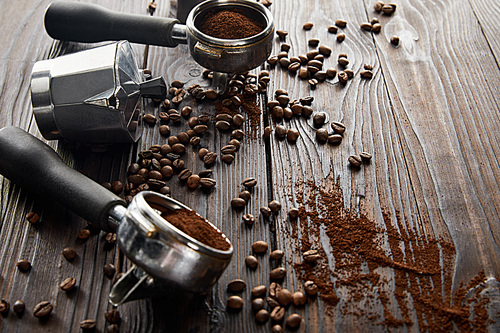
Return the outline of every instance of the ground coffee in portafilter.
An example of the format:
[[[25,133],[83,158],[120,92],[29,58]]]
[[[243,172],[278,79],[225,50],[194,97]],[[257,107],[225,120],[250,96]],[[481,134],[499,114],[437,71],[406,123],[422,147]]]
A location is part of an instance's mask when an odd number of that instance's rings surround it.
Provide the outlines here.
[[[242,11],[236,10],[223,10],[219,11],[215,10],[208,13],[197,26],[200,31],[210,36],[223,39],[238,39],[250,37],[259,33],[265,28],[262,25],[245,15]]]
[[[206,220],[194,211],[185,209],[181,209],[179,210],[175,210],[163,212],[162,217],[171,224],[183,232],[204,244],[219,250],[225,251],[230,249],[230,245],[228,242],[223,236],[223,234],[208,224]]]

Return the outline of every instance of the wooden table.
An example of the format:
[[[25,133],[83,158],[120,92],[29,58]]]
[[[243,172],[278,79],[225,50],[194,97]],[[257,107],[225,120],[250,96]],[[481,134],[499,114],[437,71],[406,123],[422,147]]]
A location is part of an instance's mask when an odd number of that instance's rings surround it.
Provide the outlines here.
[[[303,317],[299,332],[362,331],[400,331],[437,330],[489,329],[499,331],[500,217],[500,27],[500,4],[494,0],[448,1],[397,1],[397,10],[390,16],[374,12],[374,1],[275,0],[271,7],[277,29],[289,31],[290,56],[309,52],[308,39],[317,38],[334,51],[325,61],[325,67],[337,68],[337,55],[346,52],[354,77],[344,86],[335,78],[319,84],[313,91],[306,82],[278,67],[269,69],[271,78],[267,93],[257,98],[264,111],[257,139],[246,138],[231,165],[218,160],[213,168],[217,186],[212,192],[190,191],[175,178],[168,182],[174,196],[216,224],[232,241],[235,250],[231,264],[207,297],[176,292],[159,299],[133,301],[120,306],[120,332],[271,332],[271,323],[256,325],[250,304],[250,289],[259,284],[269,285],[269,270],[282,265],[288,271],[282,285],[292,291],[303,290],[300,266],[306,242],[325,255],[318,267],[331,267],[331,273],[324,279],[333,281],[338,304],[328,306],[322,297],[309,298],[305,307],[289,307],[285,314],[298,313]],[[76,235],[88,223],[55,202],[33,194],[2,178],[0,184],[0,297],[13,305],[16,300],[24,300],[27,311],[19,318],[11,309],[0,321],[3,332],[51,331],[76,332],[84,319],[97,320],[97,332],[106,332],[105,312],[112,308],[107,299],[113,281],[103,275],[103,266],[110,262],[123,273],[131,264],[116,247],[106,247],[105,233],[94,232],[87,241],[78,241]],[[43,14],[50,0],[38,0],[29,2],[0,2],[0,126],[18,126],[43,140],[32,113],[29,87],[31,70],[34,62],[90,47],[83,44],[54,41],[43,30]],[[288,220],[287,213],[291,207],[301,207],[301,214],[311,215],[311,204],[301,205],[312,191],[308,180],[344,199],[342,214],[357,223],[362,216],[371,227],[378,227],[378,247],[384,256],[358,252],[361,243],[352,243],[351,255],[361,255],[364,274],[376,273],[381,282],[345,283],[347,268],[341,268],[329,239],[350,239],[351,234],[327,235],[328,221],[316,226],[310,219]],[[67,163],[99,183],[126,179],[126,166],[137,158],[137,152],[166,141],[155,126],[145,126],[139,143],[108,146],[107,152],[99,152],[87,145],[48,141]],[[318,144],[312,120],[297,116],[283,125],[300,130],[300,137],[294,145],[271,136],[269,142],[261,139],[265,121],[276,126],[264,106],[278,88],[287,89],[292,99],[314,95],[313,110],[326,112],[329,131],[331,121],[342,121],[346,127],[341,145]],[[178,80],[208,88],[210,83],[201,77],[202,68],[188,56],[187,47],[165,48],[133,44],[139,63],[169,81]],[[255,240],[266,240],[272,249],[284,249],[285,257],[280,263],[272,262],[264,254],[256,271],[248,269],[243,262]],[[227,283],[237,278],[245,279],[244,308],[239,314],[226,311]],[[259,181],[246,208],[240,212],[232,209],[229,202],[242,190],[241,181],[250,176]],[[147,15],[148,1],[113,1],[92,1],[115,11]],[[215,153],[230,140],[228,134],[218,132],[210,121],[208,133],[202,138],[202,145]],[[194,107],[193,115],[215,114],[213,102],[198,103],[188,95],[181,104]],[[48,321],[32,317],[33,306],[46,299],[55,306]],[[348,156],[364,151],[372,153],[372,161],[357,170],[349,167]],[[327,28],[337,19],[346,19],[345,41],[339,44]],[[258,209],[274,199],[282,203],[281,211],[268,220],[261,216]],[[158,1],[155,16],[175,17],[175,1]],[[379,19],[383,30],[376,35],[360,29],[360,24],[374,17]],[[191,147],[184,158],[189,169],[199,172],[204,167]],[[67,294],[58,287],[62,280],[71,276],[77,279],[77,289]],[[77,250],[77,258],[69,263],[60,253],[67,245]],[[241,222],[244,212],[257,215],[257,223],[250,229]],[[432,245],[438,270],[425,274]],[[24,274],[15,267],[19,259],[31,261],[32,269]],[[359,77],[365,63],[374,66],[372,80]],[[143,112],[157,115],[162,108],[148,100]],[[25,215],[33,211],[42,217],[36,225],[25,222]],[[188,128],[186,120],[171,126],[173,135]],[[398,48],[390,43],[391,36],[400,36]],[[275,38],[273,55],[279,52],[281,41]],[[310,31],[302,29],[304,22],[315,23]],[[366,286],[365,295],[352,295]],[[466,297],[460,292],[474,286]]]

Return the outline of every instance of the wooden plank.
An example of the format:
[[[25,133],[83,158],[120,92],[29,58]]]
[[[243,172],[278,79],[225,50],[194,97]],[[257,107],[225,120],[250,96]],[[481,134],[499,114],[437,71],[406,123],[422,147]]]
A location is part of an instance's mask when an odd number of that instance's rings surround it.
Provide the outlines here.
[[[473,10],[474,14],[478,20],[482,30],[495,57],[497,64],[498,64],[500,57],[500,42],[499,37],[500,33],[500,29],[495,22],[495,18],[500,16],[500,4],[495,1],[488,1],[474,0],[470,2],[470,4]]]

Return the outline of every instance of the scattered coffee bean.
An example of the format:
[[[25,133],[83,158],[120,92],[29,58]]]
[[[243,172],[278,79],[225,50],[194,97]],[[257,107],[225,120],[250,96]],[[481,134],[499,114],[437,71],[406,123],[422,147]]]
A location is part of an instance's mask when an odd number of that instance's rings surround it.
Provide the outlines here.
[[[267,217],[271,216],[272,212],[270,208],[264,206],[260,208],[260,212],[263,216],[267,218]]]
[[[342,136],[339,134],[330,134],[328,137],[328,142],[332,144],[339,144],[342,140]]]
[[[398,46],[400,41],[400,38],[397,36],[392,36],[390,39],[390,43],[393,45]]]
[[[332,49],[324,45],[320,45],[322,46],[319,46],[318,51],[319,49],[320,54],[326,57],[330,56],[332,52]]]
[[[200,178],[199,183],[200,186],[205,189],[211,189],[216,186],[216,182],[214,179],[208,178]]]
[[[328,68],[326,71],[326,73],[327,77],[331,79],[335,77],[337,73],[337,70],[332,68]]]
[[[72,277],[69,277],[67,278],[61,282],[60,287],[63,291],[70,291],[75,287],[76,283],[76,279]]]
[[[346,58],[342,57],[338,59],[338,64],[341,66],[345,67],[349,64],[349,60]]]
[[[303,29],[306,30],[311,30],[314,25],[312,22],[307,22],[303,25]]]
[[[175,80],[171,82],[171,85],[172,87],[181,88],[184,86],[184,82],[183,82],[179,80]]]
[[[291,329],[295,329],[299,327],[301,323],[302,319],[300,315],[293,313],[295,314],[292,314],[287,317],[285,322],[287,327],[288,327]]]
[[[250,177],[243,180],[242,185],[248,188],[252,188],[256,186],[257,182],[256,178]]]
[[[83,240],[87,240],[90,236],[91,233],[89,229],[83,229],[81,230],[80,230],[77,236],[78,239]]]
[[[68,261],[72,261],[76,256],[77,255],[76,251],[72,248],[71,247],[67,247],[63,249],[62,254]]]
[[[297,219],[299,215],[299,210],[296,208],[295,207],[291,208],[288,212],[288,215],[290,219]]]
[[[228,144],[228,145],[232,145],[232,146],[236,147],[236,151],[238,151],[239,150],[241,145],[240,141],[239,141],[236,139],[231,139]]]
[[[192,175],[192,171],[188,169],[184,169],[179,173],[178,178],[181,181],[187,181],[188,178]]]
[[[106,277],[110,279],[112,279],[116,271],[114,264],[108,263],[103,266],[103,272]]]
[[[354,71],[353,71],[349,69],[345,69],[344,71],[348,78],[351,79],[354,77]]]
[[[194,131],[197,135],[201,135],[208,131],[208,126],[204,125],[198,125],[193,128]],[[201,119],[201,116],[198,118]]]
[[[359,155],[363,161],[364,163],[368,163],[371,160],[372,156],[370,153],[366,152],[363,152],[359,154]]]
[[[313,47],[319,46],[318,45],[320,41],[320,40],[316,38],[312,38],[308,40],[308,44]]]
[[[243,291],[246,287],[246,284],[244,280],[240,279],[237,279],[230,281],[227,286],[227,288],[230,292],[234,292],[238,293]]]
[[[303,116],[306,117],[306,118],[311,116],[313,112],[313,111],[312,107],[305,105],[307,106],[303,106],[302,113]]]
[[[271,312],[270,317],[273,322],[282,322],[284,318],[285,314],[285,308],[281,306],[275,306]]]
[[[276,297],[281,306],[282,306],[286,307],[292,303],[292,293],[287,289],[281,289],[281,290],[277,292]]]
[[[373,32],[377,34],[380,33],[381,29],[382,29],[382,25],[379,23],[375,23],[374,25],[373,23],[372,30]]]
[[[277,292],[282,289],[281,285],[280,284],[275,282],[271,282],[269,290],[269,296],[273,298],[276,298]]]
[[[305,305],[305,304],[307,300],[305,294],[300,291],[296,291],[298,292],[293,293],[292,298],[293,305],[297,307]]]
[[[251,247],[252,247],[253,252],[257,253],[258,254],[262,254],[268,251],[268,244],[264,241],[257,241],[253,243]]]
[[[87,319],[80,322],[80,328],[83,330],[91,330],[95,329],[96,325],[96,321],[91,319]]]
[[[33,310],[33,316],[37,318],[42,318],[47,316],[50,315],[53,309],[53,305],[49,302],[47,301],[43,301],[35,305],[35,306]]]
[[[368,70],[362,70],[364,71],[360,71],[360,76],[363,78],[367,79],[371,79],[373,76],[373,72]]]
[[[280,47],[281,51],[287,52],[289,51],[291,46],[290,45],[286,43],[282,43]]]
[[[270,332],[275,333],[282,333],[284,332],[282,326],[278,325],[275,325],[272,327],[272,331]]]
[[[303,253],[303,258],[305,262],[310,263],[315,263],[320,257],[320,256],[317,250],[309,250]]]
[[[381,10],[384,14],[389,15],[391,15],[396,9],[396,4],[385,4],[387,5],[383,5]]]
[[[252,214],[244,214],[242,217],[244,223],[248,225],[248,226],[252,226],[255,222],[256,219],[255,218]]]
[[[278,139],[282,140],[286,137],[287,133],[287,129],[282,125],[277,125],[275,129],[275,134]]]
[[[25,309],[25,303],[21,300],[17,300],[13,305],[12,310],[18,315],[20,315],[24,313]]]
[[[0,302],[0,314],[3,316],[7,315],[7,312],[8,314],[10,308],[10,304],[7,300],[1,299]]]
[[[271,297],[267,297],[266,300],[269,306],[272,308],[278,307],[279,305],[278,301],[275,298]]]
[[[342,43],[345,39],[345,34],[341,33],[339,33],[339,35],[338,33],[336,37],[337,41],[337,42]]]
[[[223,154],[221,157],[221,159],[224,163],[229,164],[231,164],[233,161],[235,157],[234,155],[230,154]]]
[[[257,258],[251,255],[250,255],[245,258],[245,263],[249,268],[254,269],[258,266],[258,262],[259,263]]]
[[[335,21],[335,25],[340,28],[345,28],[347,25],[347,21],[346,21],[342,19],[338,19]]]
[[[251,197],[251,193],[249,191],[245,190],[240,192],[239,197],[243,199],[247,202],[249,201]]]
[[[212,176],[213,172],[213,170],[209,169],[205,169],[207,170],[203,170],[199,172],[199,176],[202,178],[208,178]]]
[[[309,71],[305,68],[302,68],[298,69],[298,74],[297,74],[299,78],[303,79],[307,79],[309,76]]]
[[[282,280],[286,275],[286,269],[283,267],[279,267],[275,269],[273,269],[270,273],[270,278],[273,280]]]
[[[255,319],[258,324],[263,324],[267,322],[269,318],[269,313],[266,309],[262,309],[258,311],[255,316]]]
[[[314,296],[318,293],[319,289],[317,285],[312,281],[306,281],[304,284],[304,290],[306,294],[310,296]]]
[[[199,145],[201,141],[201,138],[197,136],[194,136],[190,138],[189,144],[193,147],[195,147]]]
[[[203,157],[203,161],[205,165],[211,165],[215,162],[217,158],[217,154],[213,152],[209,152]]]
[[[144,122],[151,126],[157,123],[157,118],[152,114],[145,114],[143,117]]]
[[[237,197],[239,198],[233,198],[231,201],[231,206],[235,209],[241,209],[246,206],[247,203],[246,202],[244,199]]]
[[[121,319],[120,313],[118,309],[112,309],[109,311],[105,312],[105,318],[108,323],[115,324],[119,323]]]
[[[181,116],[185,117],[185,118],[189,117],[192,112],[192,107],[188,106],[184,106],[181,110]]]
[[[323,126],[326,120],[326,113],[324,112],[317,112],[319,113],[315,113],[313,117],[313,122],[314,126],[319,127]]]
[[[281,204],[280,202],[276,200],[271,200],[273,201],[269,202],[268,207],[270,208],[271,212],[276,213],[281,209]]]
[[[359,168],[361,166],[362,162],[362,160],[360,156],[356,155],[351,155],[350,157],[349,155],[348,161],[352,167],[357,168]]]
[[[236,310],[241,310],[243,306],[243,300],[241,297],[237,296],[232,296],[228,298],[227,302],[227,306],[229,309]]]
[[[372,24],[368,22],[363,22],[360,24],[360,28],[366,31],[371,31],[372,29]]]
[[[316,140],[320,143],[326,143],[328,139],[328,131],[325,129],[324,129],[321,128],[316,131]]]
[[[187,178],[186,183],[188,187],[188,188],[192,189],[196,189],[199,185],[200,181],[200,179],[199,175],[195,174],[192,174]]]
[[[199,158],[203,160],[204,157],[209,153],[208,149],[204,148],[200,148],[202,149],[199,149],[198,154]]]
[[[281,249],[276,249],[270,253],[270,259],[274,260],[278,260],[282,259],[284,255],[284,251],[280,250]]]
[[[264,285],[260,285],[253,288],[252,287],[251,293],[252,297],[255,297],[260,298],[266,295],[267,291],[267,287]]]
[[[271,57],[267,59],[267,63],[271,66],[275,66],[278,62],[278,60],[279,60],[277,56],[271,56]]]
[[[285,39],[288,34],[288,32],[283,30],[276,30],[276,34],[282,39]]]
[[[170,118],[168,113],[163,111],[159,113],[159,117],[162,122],[166,123],[168,122]]]
[[[182,144],[187,144],[189,142],[190,136],[185,132],[181,132],[177,134],[177,137]],[[175,151],[174,147],[172,147],[174,150]]]
[[[38,214],[34,212],[29,212],[28,214],[27,212],[26,219],[27,221],[32,224],[36,224],[39,220],[39,218],[40,218]]]
[[[28,260],[22,259],[16,263],[16,265],[21,272],[28,272],[31,268],[31,264]]]
[[[385,4],[383,2],[379,1],[377,1],[374,6],[374,10],[378,12],[381,12],[382,10],[382,8]]]
[[[241,140],[244,136],[244,132],[242,130],[238,129],[237,129],[233,131],[232,131],[231,135],[234,139]]]
[[[255,313],[256,312],[264,308],[265,306],[265,302],[263,298],[256,298],[252,300],[252,309]]]
[[[338,28],[335,26],[333,25],[329,25],[327,29],[329,33],[332,33],[336,34],[338,32]]]
[[[291,143],[295,143],[300,135],[299,131],[296,129],[288,129],[287,132],[287,140]]]

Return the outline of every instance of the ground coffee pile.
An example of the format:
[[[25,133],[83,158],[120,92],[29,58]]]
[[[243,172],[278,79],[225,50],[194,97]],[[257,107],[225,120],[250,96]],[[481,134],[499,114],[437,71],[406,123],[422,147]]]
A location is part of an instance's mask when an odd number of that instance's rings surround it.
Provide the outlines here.
[[[302,263],[293,265],[298,278],[303,281],[313,280],[319,287],[319,296],[324,302],[330,315],[339,310],[344,314],[367,319],[375,325],[383,325],[387,327],[411,327],[417,324],[420,331],[471,331],[485,331],[488,319],[486,308],[487,301],[481,299],[479,283],[484,282],[484,275],[480,275],[465,288],[459,288],[452,296],[452,287],[455,253],[453,244],[444,240],[418,236],[429,234],[420,230],[414,230],[403,223],[399,216],[393,217],[385,213],[383,224],[378,224],[362,214],[356,214],[345,208],[342,193],[337,180],[330,178],[320,185],[311,182],[299,183],[296,200],[300,205],[299,220],[292,223],[291,234],[302,253],[311,249],[318,250],[322,257],[316,264]],[[320,234],[326,234],[330,245],[325,250],[319,242]],[[465,298],[466,291],[476,286],[475,296]],[[328,263],[327,250],[335,261]]]
[[[230,244],[225,239],[222,234],[210,226],[205,219],[192,210],[181,209],[166,212],[162,214],[162,217],[178,229],[199,241],[202,243],[219,250],[227,250],[230,248]]]
[[[202,32],[210,36],[223,39],[238,39],[250,37],[259,33],[265,28],[259,24],[259,23],[246,16],[241,12],[236,10],[232,11],[227,10],[213,11],[207,14],[199,24],[198,29]]]

